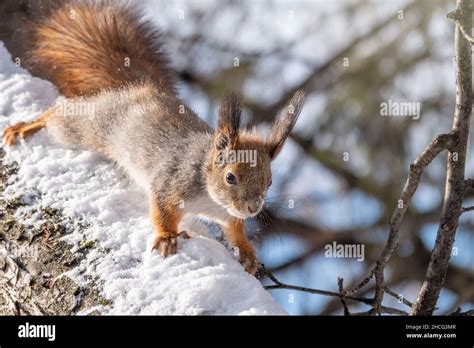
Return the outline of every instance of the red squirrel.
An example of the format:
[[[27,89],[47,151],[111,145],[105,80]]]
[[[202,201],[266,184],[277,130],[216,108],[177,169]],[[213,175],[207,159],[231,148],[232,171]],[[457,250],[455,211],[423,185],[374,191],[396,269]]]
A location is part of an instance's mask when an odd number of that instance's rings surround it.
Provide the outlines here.
[[[67,98],[66,102],[52,106],[34,122],[15,124],[4,131],[4,144],[11,146],[15,144],[18,137],[28,137],[44,127],[54,139],[66,144],[98,152],[122,167],[147,192],[150,205],[150,216],[157,235],[153,248],[164,256],[177,253],[177,236],[189,237],[186,232],[178,230],[178,225],[185,214],[201,215],[219,224],[230,244],[238,250],[239,260],[248,272],[255,274],[258,264],[254,249],[245,234],[245,219],[256,216],[261,210],[272,178],[270,163],[280,152],[297,119],[303,104],[304,93],[298,90],[272,125],[270,135],[264,136],[253,130],[240,129],[241,102],[233,93],[225,97],[219,106],[217,126],[215,130],[202,120],[180,100],[175,85],[175,75],[161,47],[158,30],[151,25],[134,6],[120,3],[84,1],[64,4],[36,23],[33,28],[35,42],[31,53],[35,65]],[[228,160],[236,153],[255,153],[255,162]],[[84,109],[77,105],[88,105]]]

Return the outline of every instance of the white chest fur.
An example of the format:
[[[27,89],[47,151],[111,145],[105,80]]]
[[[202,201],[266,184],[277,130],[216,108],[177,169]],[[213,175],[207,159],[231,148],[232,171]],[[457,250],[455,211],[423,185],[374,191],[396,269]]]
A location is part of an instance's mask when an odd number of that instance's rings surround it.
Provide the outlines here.
[[[226,209],[217,203],[207,194],[204,194],[187,201],[182,202],[182,209],[184,209],[184,215],[197,215],[211,221],[215,221],[224,225],[230,216]]]

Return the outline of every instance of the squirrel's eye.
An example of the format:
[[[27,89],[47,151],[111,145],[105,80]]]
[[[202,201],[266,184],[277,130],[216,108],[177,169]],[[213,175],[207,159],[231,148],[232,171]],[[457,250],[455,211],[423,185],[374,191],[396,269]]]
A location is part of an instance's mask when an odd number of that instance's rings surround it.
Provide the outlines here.
[[[268,185],[269,188],[272,184],[272,181],[271,179]]]
[[[229,184],[236,185],[237,183],[235,176],[231,173],[230,172],[226,174],[226,180]]]

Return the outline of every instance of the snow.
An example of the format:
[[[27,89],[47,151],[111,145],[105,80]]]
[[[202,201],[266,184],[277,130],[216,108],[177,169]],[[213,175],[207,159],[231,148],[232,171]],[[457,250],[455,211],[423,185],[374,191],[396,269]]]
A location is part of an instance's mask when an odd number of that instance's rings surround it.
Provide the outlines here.
[[[20,141],[16,147],[6,150],[5,160],[19,162],[18,174],[4,192],[5,199],[20,196],[31,204],[23,209],[42,206],[47,206],[61,210],[63,215],[73,221],[84,221],[88,224],[84,230],[67,226],[70,232],[64,238],[78,254],[80,242],[92,240],[96,242],[78,266],[66,274],[81,284],[92,281],[101,285],[103,296],[112,301],[112,306],[103,306],[96,308],[104,314],[194,314],[242,315],[287,314],[284,310],[261,285],[257,279],[245,272],[229,250],[217,241],[208,236],[206,227],[195,221],[185,222],[192,238],[178,241],[178,253],[165,259],[151,251],[155,233],[148,217],[146,196],[110,163],[92,152],[64,148],[56,143],[43,130],[25,141]],[[0,131],[15,122],[33,120],[60,97],[51,83],[31,76],[26,70],[16,66],[4,45],[0,41],[0,116]]]

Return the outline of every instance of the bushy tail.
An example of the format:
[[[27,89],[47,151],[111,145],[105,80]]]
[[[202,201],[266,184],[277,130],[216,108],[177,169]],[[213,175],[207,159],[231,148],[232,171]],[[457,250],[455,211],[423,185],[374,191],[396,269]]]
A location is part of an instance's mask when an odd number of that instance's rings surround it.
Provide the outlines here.
[[[166,58],[161,50],[158,31],[149,23],[143,20],[142,15],[134,6],[118,2],[106,1],[80,1],[68,3],[56,9],[46,17],[35,24],[33,28],[35,43],[31,56],[32,62],[36,69],[57,86],[62,94],[68,97],[93,95],[103,89],[123,87],[128,84],[151,83],[166,93],[174,93],[174,78]]]

